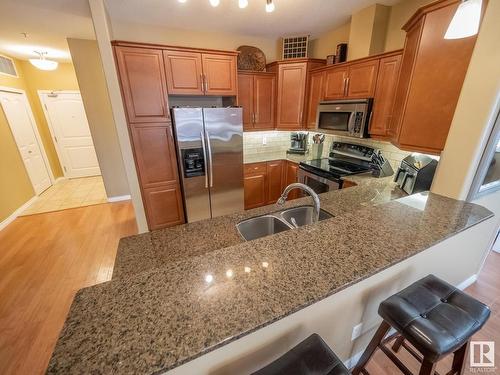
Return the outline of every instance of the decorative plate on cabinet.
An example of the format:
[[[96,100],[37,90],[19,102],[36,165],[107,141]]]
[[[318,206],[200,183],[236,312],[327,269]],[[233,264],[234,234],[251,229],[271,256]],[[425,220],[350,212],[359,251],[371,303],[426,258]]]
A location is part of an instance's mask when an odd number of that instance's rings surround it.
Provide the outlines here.
[[[240,53],[237,60],[238,70],[253,71],[265,71],[266,67],[266,59],[265,55],[262,50],[256,47],[243,45],[237,48]]]

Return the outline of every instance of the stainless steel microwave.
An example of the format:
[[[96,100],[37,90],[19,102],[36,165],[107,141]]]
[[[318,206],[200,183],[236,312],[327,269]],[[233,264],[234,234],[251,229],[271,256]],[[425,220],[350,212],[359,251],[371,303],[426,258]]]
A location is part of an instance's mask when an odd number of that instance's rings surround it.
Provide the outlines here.
[[[372,99],[354,99],[352,100],[341,100],[320,102],[317,114],[317,130],[323,130],[328,133],[359,138],[364,138],[368,137],[368,133],[369,123],[371,119],[372,107]]]

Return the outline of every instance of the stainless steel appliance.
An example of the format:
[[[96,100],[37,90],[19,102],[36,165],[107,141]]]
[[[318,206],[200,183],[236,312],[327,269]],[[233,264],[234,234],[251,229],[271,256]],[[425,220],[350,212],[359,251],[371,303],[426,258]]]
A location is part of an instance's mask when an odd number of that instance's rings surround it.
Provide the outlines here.
[[[317,120],[317,128],[333,134],[348,136],[359,138],[364,138],[368,137],[368,133],[369,123],[371,119],[372,107],[372,99],[354,99],[352,100],[347,100],[325,101],[320,103],[318,107]]]
[[[438,162],[434,159],[426,155],[418,154],[412,154],[403,159],[397,172],[394,180],[402,190],[409,194],[414,194],[419,192],[426,191],[430,189]]]
[[[188,222],[219,216],[236,212],[244,209],[243,171],[242,108],[172,108],[172,116],[176,137],[179,165],[183,188],[185,209]]]
[[[343,184],[342,177],[371,171],[374,176],[379,177],[393,174],[392,169],[379,150],[366,146],[341,142],[334,142],[331,147],[328,158],[324,158],[301,162],[299,165],[298,178],[299,182],[309,186],[318,194],[342,188]]]
[[[291,146],[289,150],[286,152],[293,154],[304,154],[307,152],[308,138],[309,133],[305,132],[292,132],[290,136],[291,142]]]

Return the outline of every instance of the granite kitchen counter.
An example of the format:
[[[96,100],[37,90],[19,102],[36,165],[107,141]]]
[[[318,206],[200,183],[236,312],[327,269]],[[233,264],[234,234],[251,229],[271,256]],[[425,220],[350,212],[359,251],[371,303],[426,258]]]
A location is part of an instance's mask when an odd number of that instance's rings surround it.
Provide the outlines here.
[[[350,196],[365,187],[360,186],[321,197],[324,207],[335,212],[335,218],[249,242],[242,242],[223,248],[167,262],[160,267],[81,290],[77,293],[49,364],[48,373],[139,374],[162,373],[272,323],[398,263],[492,216],[491,212],[480,206],[431,194],[420,194],[376,205],[371,204],[371,199],[357,200],[358,209],[344,209],[340,195]],[[223,231],[230,233],[232,228],[228,225]],[[168,239],[168,230],[161,234]]]
[[[284,209],[275,205],[269,205],[262,207],[234,214],[196,222],[125,238],[121,239],[118,247],[112,279],[122,278],[163,266],[167,263],[207,253],[219,249],[239,244],[244,242],[236,229],[236,224],[245,219]],[[326,193],[320,195],[321,208],[336,216],[368,206],[382,203],[402,197],[407,195],[392,182],[392,177],[384,178],[373,178],[370,173],[351,180],[359,186]],[[306,204],[312,204],[311,198],[307,197],[286,202],[284,207],[288,208]]]

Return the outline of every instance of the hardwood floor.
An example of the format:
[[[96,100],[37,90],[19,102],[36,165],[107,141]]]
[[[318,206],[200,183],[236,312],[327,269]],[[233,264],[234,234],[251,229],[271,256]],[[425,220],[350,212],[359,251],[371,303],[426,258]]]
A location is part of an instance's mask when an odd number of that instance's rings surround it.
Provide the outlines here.
[[[75,293],[78,289],[106,281],[111,278],[118,240],[122,237],[137,233],[132,205],[129,201],[119,203],[103,204],[23,217],[18,218],[0,233],[0,374],[43,374],[45,370]]]
[[[91,206],[18,218],[0,233],[0,374],[43,374],[75,293],[78,289],[106,281],[110,279],[119,238],[136,233],[133,209],[130,202]],[[474,338],[478,340],[492,341],[500,337],[500,254],[491,252],[477,282],[468,288],[467,292],[490,306],[493,314],[486,325]],[[379,350],[367,367],[372,375],[400,375],[399,371]],[[398,355],[412,370],[418,373],[418,364],[403,348]],[[447,358],[438,365],[438,370],[442,375],[448,371],[451,361]],[[495,362],[500,367],[500,348],[496,347]],[[466,374],[471,373],[467,365]]]
[[[477,282],[466,289],[467,293],[491,307],[491,314],[490,318],[483,328],[473,336],[472,340],[479,341],[496,341],[495,350],[495,359],[496,371],[488,372],[491,374],[500,374],[500,344],[498,340],[500,337],[500,254],[495,252],[491,252],[488,257],[484,267],[478,278]],[[371,375],[402,375],[399,370],[379,349],[368,364],[367,369]],[[403,348],[399,351],[398,356],[409,369],[418,375],[419,363]],[[446,374],[451,368],[452,357],[448,356],[439,362],[436,371],[440,374]],[[467,356],[464,374],[478,374],[471,369],[469,365],[469,359]]]

